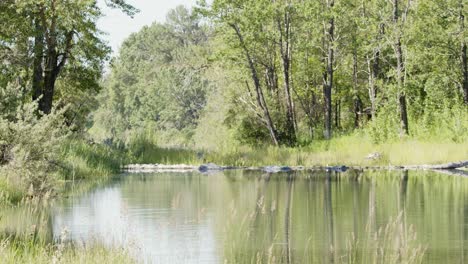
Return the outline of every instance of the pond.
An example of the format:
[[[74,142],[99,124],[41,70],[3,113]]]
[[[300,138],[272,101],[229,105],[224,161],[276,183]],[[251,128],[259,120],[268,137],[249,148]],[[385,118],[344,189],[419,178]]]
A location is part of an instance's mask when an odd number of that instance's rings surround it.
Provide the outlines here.
[[[57,240],[66,229],[68,239],[80,244],[96,241],[126,248],[140,261],[146,263],[372,263],[377,260],[401,262],[422,257],[425,263],[463,263],[468,255],[468,180],[429,172],[359,172],[353,171],[341,174],[321,172],[301,172],[270,174],[248,171],[226,171],[211,174],[189,173],[170,173],[126,174],[118,176],[108,184],[81,195],[58,201],[50,211],[49,224],[50,236]]]

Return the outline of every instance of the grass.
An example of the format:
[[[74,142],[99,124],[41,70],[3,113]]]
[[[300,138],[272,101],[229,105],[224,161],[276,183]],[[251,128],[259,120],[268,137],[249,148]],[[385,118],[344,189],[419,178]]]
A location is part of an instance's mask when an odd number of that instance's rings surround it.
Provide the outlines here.
[[[110,263],[137,263],[125,250],[117,248],[108,248],[97,243],[81,247],[71,245],[55,244],[46,244],[38,243],[32,240],[20,241],[12,241],[8,239],[4,239],[3,241],[0,241],[0,257],[5,264],[9,263],[13,264],[20,263],[33,263],[37,264],[62,263],[87,263],[91,264]]]
[[[86,181],[86,184],[80,184],[81,188],[89,188],[106,182],[114,175],[120,173],[122,165],[130,159],[126,151],[102,144],[91,144],[82,139],[72,139],[66,141],[61,147],[60,160],[53,163],[56,164],[54,175],[48,183],[50,190],[54,196],[68,195],[71,189],[67,187],[78,182]],[[0,206],[16,205],[30,195],[27,186],[22,186],[21,183],[27,175],[14,175],[15,177],[8,177],[3,175],[0,170]],[[31,175],[36,174],[32,170]]]
[[[68,142],[62,146],[62,155],[63,159],[61,163],[65,164],[62,174],[63,178],[67,180],[75,179],[91,179],[102,178],[119,173],[122,165],[128,158],[125,151],[109,146],[101,144],[91,144],[83,140],[75,140],[68,141]]]
[[[246,146],[210,152],[206,153],[206,161],[226,165],[246,166],[281,165],[286,165],[293,166],[302,165],[307,166],[322,165],[340,165],[344,164],[357,166],[384,165],[437,164],[468,159],[468,142],[456,143],[451,142],[441,143],[424,142],[415,140],[405,140],[381,144],[374,144],[365,138],[354,136],[346,136],[328,141],[317,141],[308,146],[304,147],[291,148],[268,146],[260,148],[246,147]],[[376,152],[380,153],[382,157],[378,160],[370,160],[365,158],[370,154]]]
[[[149,163],[168,164],[190,164],[195,165],[212,162],[220,165],[239,166],[256,166],[277,165],[302,166],[346,165],[350,166],[397,165],[440,164],[468,159],[468,140],[460,142],[434,140],[428,142],[412,138],[394,140],[381,144],[374,144],[369,137],[362,134],[354,134],[338,137],[328,141],[324,140],[317,140],[305,146],[295,147],[279,147],[268,145],[254,147],[250,146],[233,144],[227,147],[206,150],[194,148],[174,148],[159,147],[152,139],[145,135],[134,138],[128,146],[127,153],[127,163],[136,163],[145,164]],[[381,158],[377,160],[365,159],[368,155],[376,152],[381,153]]]
[[[25,194],[23,191],[16,186],[10,183],[4,178],[0,178],[0,206],[15,204],[19,203],[23,198]]]
[[[212,162],[220,165],[237,166],[264,166],[268,165],[309,166],[340,165],[357,166],[438,164],[468,159],[468,137],[463,141],[455,142],[450,139],[444,140],[440,138],[424,140],[413,137],[389,140],[381,144],[375,144],[367,133],[356,133],[349,135],[341,135],[331,140],[316,140],[304,146],[292,147],[278,147],[269,145],[251,146],[235,144],[224,144],[212,149],[203,149],[195,147],[205,144],[194,144],[192,148],[168,147],[162,147],[157,142],[156,136],[151,133],[137,133],[128,139],[125,150],[119,150],[101,146],[104,150],[94,147],[90,147],[85,144],[71,152],[79,154],[66,158],[81,168],[90,168],[89,170],[81,169],[88,174],[114,166],[116,157],[124,155],[118,159],[121,163],[158,164],[188,164],[197,165]],[[381,157],[377,160],[365,159],[368,155],[376,152],[380,153]],[[104,165],[90,164],[89,159],[98,162],[104,162]],[[115,168],[109,172],[115,172]]]
[[[402,213],[382,226],[375,231],[368,225],[365,232],[357,238],[352,233],[347,236],[346,247],[341,250],[338,246],[339,243],[331,245],[329,249],[316,247],[311,241],[312,235],[303,247],[303,254],[300,253],[290,257],[291,247],[301,247],[296,244],[292,245],[278,233],[272,240],[269,236],[256,237],[251,228],[252,224],[258,216],[256,212],[248,213],[240,220],[236,214],[231,212],[224,231],[226,237],[223,263],[265,263],[269,264],[280,263],[289,263],[292,257],[292,263],[328,263],[351,264],[373,264],[377,263],[388,264],[404,263],[409,264],[418,264],[423,262],[427,247],[417,242],[417,235],[412,226],[406,224]],[[366,222],[372,223],[370,216]]]
[[[0,263],[63,263],[134,263],[136,262],[125,249],[114,247],[107,247],[98,242],[92,241],[83,245],[72,244],[68,239],[68,233],[65,229],[58,240],[52,237],[50,218],[50,201],[47,203],[42,202],[38,204],[28,201],[23,201],[18,206],[2,208],[0,216]]]
[[[352,264],[357,263],[363,264],[368,263],[404,263],[408,264],[415,263],[423,263],[424,256],[426,250],[425,246],[416,243],[416,239],[417,235],[412,226],[407,226],[405,223],[403,213],[400,213],[395,219],[391,219],[387,224],[375,232],[367,230],[363,238],[357,239],[353,234],[349,237],[346,250],[346,254],[340,257],[340,263]]]
[[[147,145],[143,151],[137,155],[133,156],[129,160],[133,162],[142,164],[149,163],[168,164],[168,165],[185,163],[186,164],[197,164],[203,161],[197,157],[197,152],[193,150],[188,149],[176,148],[162,148],[155,145]]]

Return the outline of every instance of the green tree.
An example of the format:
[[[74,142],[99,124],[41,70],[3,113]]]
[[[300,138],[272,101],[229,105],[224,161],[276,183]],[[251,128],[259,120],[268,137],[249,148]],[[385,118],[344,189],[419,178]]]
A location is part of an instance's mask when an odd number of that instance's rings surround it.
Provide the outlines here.
[[[200,24],[200,18],[196,17],[189,9],[179,6],[168,13],[165,24],[155,23],[130,36],[123,44],[118,57],[113,60],[110,75],[107,79],[102,97],[99,99],[100,107],[95,115],[95,126],[93,130],[102,139],[110,139],[125,143],[131,133],[138,131],[157,131],[161,137],[166,134],[173,141],[189,141],[198,122],[201,112],[206,104],[207,92],[211,89],[211,85],[204,75],[207,68],[210,51],[208,40],[210,29]]]
[[[96,21],[102,14],[95,0],[75,1],[50,0],[44,1],[16,1],[6,0],[1,3],[0,17],[5,18],[5,30],[2,34],[2,50],[19,50],[23,51],[17,59],[25,69],[31,80],[31,99],[39,101],[39,110],[45,114],[50,113],[56,93],[56,82],[60,76],[78,85],[77,89],[96,89],[104,61],[110,50],[100,37],[100,33],[96,26]],[[136,9],[120,0],[108,1],[109,5],[120,8],[131,15],[135,13]]]

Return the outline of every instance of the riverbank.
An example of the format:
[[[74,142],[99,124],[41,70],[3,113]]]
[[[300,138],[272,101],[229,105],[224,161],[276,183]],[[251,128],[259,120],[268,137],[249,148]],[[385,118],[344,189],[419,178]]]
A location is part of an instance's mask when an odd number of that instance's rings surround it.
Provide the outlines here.
[[[80,139],[68,140],[61,147],[60,160],[55,167],[54,176],[46,178],[48,188],[52,190],[55,196],[60,196],[69,191],[65,186],[78,181],[85,181],[90,188],[95,185],[106,181],[113,175],[119,173],[124,165],[133,164],[163,164],[167,165],[182,164],[196,165],[212,163],[222,166],[248,167],[275,166],[289,166],[320,167],[345,165],[349,167],[379,167],[386,168],[425,164],[432,165],[467,160],[468,156],[468,142],[425,142],[412,139],[408,139],[381,144],[374,144],[365,138],[356,136],[343,136],[329,141],[316,141],[306,146],[296,147],[277,147],[271,146],[255,147],[235,145],[229,148],[210,150],[185,148],[163,147],[157,146],[153,141],[140,139],[129,144],[127,148],[119,148]],[[7,205],[16,203],[34,194],[28,193],[28,186],[20,185],[25,176],[13,174],[0,178],[0,204]],[[34,176],[32,168],[30,174]]]

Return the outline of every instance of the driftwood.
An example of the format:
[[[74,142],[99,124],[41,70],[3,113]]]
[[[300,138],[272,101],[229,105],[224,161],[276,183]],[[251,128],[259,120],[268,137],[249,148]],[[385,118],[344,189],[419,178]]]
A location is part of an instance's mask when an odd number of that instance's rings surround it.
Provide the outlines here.
[[[403,166],[405,170],[406,169],[411,170],[415,169],[432,170],[449,170],[456,169],[468,166],[468,161],[461,161],[459,162],[449,163],[445,164],[435,165],[419,165]]]
[[[179,172],[194,171],[198,170],[198,166],[189,165],[181,164],[174,165],[152,164],[130,164],[123,167],[123,171],[127,172],[138,173],[164,172]]]

